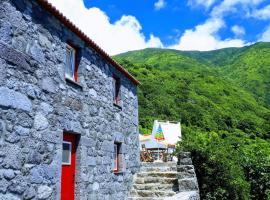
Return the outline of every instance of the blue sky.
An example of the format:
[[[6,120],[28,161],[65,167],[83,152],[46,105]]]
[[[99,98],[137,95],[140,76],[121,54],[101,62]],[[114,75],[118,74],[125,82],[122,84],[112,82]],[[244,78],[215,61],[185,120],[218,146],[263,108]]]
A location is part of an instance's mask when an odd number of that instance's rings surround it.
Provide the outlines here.
[[[182,50],[199,50],[203,51],[229,47],[239,47],[251,44],[258,41],[270,41],[270,0],[128,0],[66,0],[64,4],[62,0],[49,0],[54,5],[111,55],[133,50],[151,47],[170,48]]]
[[[192,9],[188,6],[186,2],[182,0],[172,0],[167,2],[165,7],[159,10],[155,9],[154,5],[155,1],[149,0],[132,0],[128,1],[124,0],[84,0],[85,6],[88,8],[92,7],[96,7],[100,8],[107,13],[110,18],[111,23],[113,23],[119,19],[123,15],[131,15],[136,17],[142,26],[143,28],[142,32],[148,37],[152,32],[161,39],[165,44],[169,45],[175,43],[175,39],[186,29],[192,28],[197,24],[204,22],[207,17],[207,13],[200,9]]]

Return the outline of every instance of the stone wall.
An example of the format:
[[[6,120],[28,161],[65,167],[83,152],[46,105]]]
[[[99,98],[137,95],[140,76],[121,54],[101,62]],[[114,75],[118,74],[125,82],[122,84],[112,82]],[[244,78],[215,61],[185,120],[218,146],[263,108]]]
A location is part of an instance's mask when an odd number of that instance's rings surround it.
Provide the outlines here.
[[[76,199],[107,200],[121,200],[126,198],[132,183],[132,175],[138,170],[139,164],[138,120],[138,110],[136,86],[132,82],[101,58],[98,54],[64,26],[56,19],[39,6],[34,0],[0,0],[0,7],[0,158],[0,200],[35,199],[49,199],[53,200],[60,199],[62,147],[63,130],[80,135],[77,151],[76,178]],[[65,69],[65,49],[68,40],[80,48],[80,58],[78,75],[79,85],[67,82],[64,77]],[[123,158],[123,173],[117,174],[112,173],[113,150],[114,141],[122,143],[121,151]],[[121,78],[121,89],[122,109],[113,105],[112,80],[113,73]]]

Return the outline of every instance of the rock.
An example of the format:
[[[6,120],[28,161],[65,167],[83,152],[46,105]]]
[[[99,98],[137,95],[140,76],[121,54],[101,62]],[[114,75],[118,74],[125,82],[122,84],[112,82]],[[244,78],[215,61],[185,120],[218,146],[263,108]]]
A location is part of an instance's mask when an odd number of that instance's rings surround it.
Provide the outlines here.
[[[28,56],[20,52],[16,51],[8,46],[4,44],[0,43],[0,58],[2,58],[7,61],[16,65],[18,71],[19,70],[24,70],[31,71],[33,70],[32,65],[30,68],[29,62],[28,64],[27,60],[30,60]],[[23,41],[25,41],[25,38],[22,38]],[[16,45],[18,45],[17,43]]]
[[[195,178],[186,178],[182,179],[179,179],[178,181],[179,187],[179,191],[182,192],[189,191],[193,191],[198,190],[198,188],[197,179]]]
[[[43,52],[41,48],[37,43],[37,41],[35,41],[33,45],[30,48],[30,52],[29,52],[32,57],[37,61],[44,63],[45,61],[45,57]]]
[[[7,168],[18,170],[20,170],[22,168],[23,158],[21,150],[22,149],[17,146],[19,145],[7,145],[6,147],[2,149],[5,155],[9,155],[4,158],[3,163],[4,167]]]
[[[49,187],[45,185],[41,186],[38,188],[38,192],[37,196],[38,194],[38,199],[47,199],[51,196],[52,192],[52,189]]]
[[[198,200],[200,199],[199,195],[197,191],[190,191],[186,192],[181,192],[177,194],[174,196],[165,198],[164,200]]]
[[[2,60],[0,58],[0,72],[1,70],[0,77],[0,85],[4,85],[7,80],[6,76],[7,78],[7,68],[6,63]]]
[[[20,36],[13,37],[12,40],[12,46],[18,50],[19,51],[24,52],[26,51],[27,43],[27,42],[24,37],[23,37],[19,35]]]
[[[24,192],[23,197],[24,199],[27,200],[33,199],[35,197],[36,193],[35,189],[32,187],[30,187]]]
[[[28,98],[34,99],[39,98],[41,93],[41,91],[37,86],[29,85],[24,88],[24,92],[30,97]]]
[[[49,124],[47,119],[46,118],[42,113],[37,113],[34,119],[34,128],[39,131],[44,130],[47,128],[48,128]]]
[[[96,99],[97,95],[97,92],[93,89],[92,88],[89,90],[89,94],[92,98]]]
[[[31,183],[38,184],[42,183],[43,181],[44,174],[43,169],[39,168],[33,168],[32,170],[31,168],[30,175],[30,179]]]
[[[87,160],[87,165],[92,166],[96,166],[96,158],[94,157],[88,157]]]
[[[31,128],[33,124],[33,120],[28,114],[24,113],[18,113],[20,114],[16,114],[18,115],[16,116],[18,120],[16,121],[18,121],[18,125],[19,125],[25,128]]]
[[[81,137],[81,144],[88,147],[92,147],[95,146],[96,143],[93,139],[85,137]]]
[[[99,183],[95,182],[93,185],[93,190],[95,191],[99,189]]]
[[[47,77],[43,79],[41,85],[42,89],[48,92],[55,93],[56,89],[56,86],[54,82],[50,77]]]
[[[20,136],[17,134],[13,132],[13,133],[8,134],[5,138],[5,141],[9,142],[13,144],[19,142],[20,140]]]
[[[7,189],[10,184],[10,182],[5,179],[0,179],[0,193],[5,193],[7,190]],[[0,200],[1,200],[1,194],[0,195]]]
[[[0,29],[1,41],[6,42],[4,43],[9,43],[11,40],[12,29],[10,24],[6,22],[2,22],[1,20],[0,25]]]
[[[28,157],[27,162],[27,163],[32,164],[37,164],[37,165],[41,163],[42,161],[42,155],[36,151],[32,150],[34,151],[31,151]]]
[[[16,134],[20,135],[21,136],[29,136],[29,134],[30,130],[28,128],[24,128],[20,126],[15,126],[15,130]]]
[[[13,192],[11,193],[21,194],[26,190],[27,186],[25,182],[17,182],[17,181],[13,183],[9,186],[8,190],[9,188],[9,191]]]
[[[4,130],[4,126],[2,121],[0,121],[0,138],[1,136],[1,132],[2,134]]]
[[[102,143],[101,149],[102,151],[109,152],[114,152],[114,143],[113,142],[105,141]]]
[[[13,179],[15,176],[15,174],[13,170],[9,169],[5,170],[3,174],[6,179],[9,180]]]
[[[0,200],[22,200],[20,198],[12,194],[8,194],[10,193],[6,194],[0,194]]]
[[[11,107],[17,109],[19,109],[30,112],[32,109],[32,104],[30,100],[24,95],[18,92],[9,89],[4,87],[0,87],[0,106],[7,107]]]
[[[46,47],[49,49],[51,49],[52,45],[50,41],[48,39],[44,34],[39,33],[39,42],[41,46]]]
[[[50,105],[44,102],[43,101],[40,105],[40,109],[43,114],[46,115],[47,115],[53,111],[53,107]]]

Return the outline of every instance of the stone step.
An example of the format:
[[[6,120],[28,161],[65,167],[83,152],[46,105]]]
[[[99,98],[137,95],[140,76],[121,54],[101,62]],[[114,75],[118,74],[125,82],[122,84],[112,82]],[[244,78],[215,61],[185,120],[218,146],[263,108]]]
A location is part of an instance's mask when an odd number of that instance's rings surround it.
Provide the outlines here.
[[[166,197],[162,200],[200,200],[200,197],[198,191],[190,191],[186,192],[181,192],[176,194],[176,195],[170,197]]]
[[[134,182],[136,184],[144,184],[151,183],[166,184],[177,184],[178,179],[174,178],[157,177],[144,177],[146,178],[137,177]]]
[[[151,172],[139,172],[137,175],[138,178],[153,177],[160,177],[173,178],[177,178],[178,173],[174,171],[159,172],[153,171]]]
[[[141,166],[144,167],[168,167],[175,166],[178,164],[175,162],[156,162],[152,163],[146,162],[141,162]]]
[[[140,170],[142,172],[160,172],[173,171],[177,171],[177,167],[175,166],[170,166],[164,167],[166,166],[160,167],[155,167],[147,166],[149,167],[145,166],[143,167],[141,167]]]
[[[173,196],[177,193],[173,191],[167,191],[151,190],[133,190],[135,189],[131,190],[130,195],[131,193],[131,197],[168,197]]]
[[[134,184],[133,187],[135,190],[158,190],[163,191],[165,190],[178,191],[178,186],[177,182],[174,184],[151,184],[153,183],[145,184]]]
[[[157,197],[129,197],[128,200],[164,200],[163,196],[162,198],[158,197]]]

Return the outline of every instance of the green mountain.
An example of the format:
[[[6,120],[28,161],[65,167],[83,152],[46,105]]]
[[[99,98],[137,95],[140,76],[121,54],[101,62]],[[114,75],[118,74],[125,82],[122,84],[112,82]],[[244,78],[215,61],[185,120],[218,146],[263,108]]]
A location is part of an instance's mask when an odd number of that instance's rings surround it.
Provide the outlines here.
[[[161,70],[170,70],[175,69],[189,71],[195,71],[209,70],[213,73],[218,72],[220,76],[227,79],[253,93],[257,100],[265,103],[270,106],[270,79],[269,81],[270,73],[270,43],[257,43],[248,47],[238,48],[228,48],[219,50],[202,52],[196,51],[182,51],[163,49],[148,49],[124,53],[117,56],[115,59],[126,60],[134,64],[146,64]]]
[[[162,119],[182,122],[183,142],[178,143],[178,150],[192,151],[193,160],[199,180],[201,199],[270,199],[270,93],[270,43],[258,43],[247,47],[239,48],[230,48],[207,52],[191,51],[182,51],[163,49],[150,49],[128,52],[114,57],[142,82],[138,92],[139,102],[140,130],[142,134],[149,134],[154,119]]]

